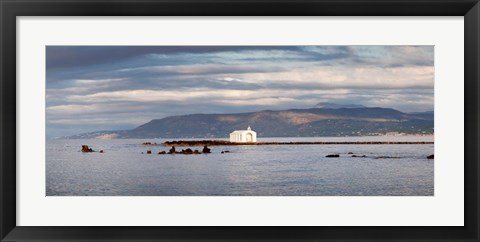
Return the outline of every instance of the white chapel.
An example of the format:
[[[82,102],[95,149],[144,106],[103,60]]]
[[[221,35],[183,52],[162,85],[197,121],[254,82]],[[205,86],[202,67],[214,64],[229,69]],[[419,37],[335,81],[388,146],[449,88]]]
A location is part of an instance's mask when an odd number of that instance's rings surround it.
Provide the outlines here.
[[[235,130],[234,132],[230,133],[230,142],[255,142],[257,141],[256,132],[252,130],[251,129],[249,125],[247,129],[248,130]]]

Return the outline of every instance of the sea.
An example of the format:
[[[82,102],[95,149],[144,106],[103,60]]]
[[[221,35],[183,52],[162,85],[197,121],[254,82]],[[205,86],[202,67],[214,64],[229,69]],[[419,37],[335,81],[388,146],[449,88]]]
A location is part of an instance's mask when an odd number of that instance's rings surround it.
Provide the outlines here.
[[[180,139],[114,139],[110,140],[90,139],[49,139],[46,143],[46,196],[53,196],[434,196],[434,160],[425,158],[434,153],[434,145],[430,144],[336,145],[263,145],[241,146],[211,146],[211,154],[181,155],[159,155],[158,151],[168,151],[169,147],[161,146],[143,146],[142,142],[153,142],[160,143]],[[369,136],[365,137],[260,138],[257,141],[287,142],[312,141],[344,141],[348,142],[365,141],[434,141],[434,136]],[[81,145],[88,145],[95,150],[105,152],[81,153]],[[202,150],[202,147],[177,147],[177,150],[189,148]],[[340,154],[339,158],[326,158],[330,154]],[[152,154],[146,154],[148,149],[152,149]]]

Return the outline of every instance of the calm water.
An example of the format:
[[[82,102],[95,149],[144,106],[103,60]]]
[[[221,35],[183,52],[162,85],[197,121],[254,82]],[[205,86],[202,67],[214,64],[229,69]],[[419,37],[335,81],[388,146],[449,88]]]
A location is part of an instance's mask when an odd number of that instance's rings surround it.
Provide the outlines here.
[[[48,196],[240,196],[425,196],[432,196],[434,192],[434,160],[427,160],[426,156],[434,153],[434,145],[301,145],[293,146],[283,145],[210,147],[213,153],[204,155],[158,155],[156,152],[169,149],[163,146],[146,147],[140,144],[147,141],[160,143],[164,140],[127,139],[129,140],[48,140],[46,149],[46,192]],[[364,137],[320,138],[264,138],[257,141],[433,141],[433,136],[423,137]],[[103,149],[106,153],[79,153],[82,144],[87,144],[95,150]],[[377,156],[397,156],[402,158],[394,159],[373,159]],[[326,154],[340,153],[340,158],[325,158]],[[353,158],[348,152],[369,157],[363,158]],[[152,149],[154,154],[140,154],[148,149]],[[230,153],[221,154],[221,150],[230,150]]]

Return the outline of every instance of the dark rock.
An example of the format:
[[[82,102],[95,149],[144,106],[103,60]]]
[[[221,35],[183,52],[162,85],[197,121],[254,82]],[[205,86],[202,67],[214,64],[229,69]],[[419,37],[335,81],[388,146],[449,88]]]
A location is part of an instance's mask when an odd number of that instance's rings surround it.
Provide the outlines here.
[[[202,153],[211,153],[211,149],[206,146],[205,145],[202,151]]]
[[[168,154],[184,154],[186,155],[191,154],[202,154],[197,150],[193,150],[190,148],[180,150],[182,151],[177,151],[176,152],[175,147],[172,147],[168,152]],[[167,154],[165,151],[161,151],[163,152],[159,152],[159,154]]]
[[[157,145],[157,144],[155,141],[154,143],[150,142],[144,142],[141,144],[146,145]]]
[[[147,154],[151,154],[153,152],[151,150],[147,150]]]
[[[166,154],[166,151],[161,151],[159,152],[157,153],[159,154]]]
[[[360,155],[362,156],[358,155],[353,155],[350,157],[362,157],[363,158],[368,156],[365,155]]]
[[[389,156],[379,156],[375,157],[375,159],[398,159],[401,157]]]
[[[353,152],[348,152],[348,154],[353,154]]]
[[[341,156],[338,154],[329,154],[331,155],[327,155],[324,157],[333,158],[337,158]]]
[[[104,151],[102,150],[100,150],[99,153],[104,153]]]
[[[434,159],[434,154],[427,156],[427,159]]]
[[[94,152],[92,148],[88,148],[90,147],[87,145],[82,145],[81,153],[82,152]]]

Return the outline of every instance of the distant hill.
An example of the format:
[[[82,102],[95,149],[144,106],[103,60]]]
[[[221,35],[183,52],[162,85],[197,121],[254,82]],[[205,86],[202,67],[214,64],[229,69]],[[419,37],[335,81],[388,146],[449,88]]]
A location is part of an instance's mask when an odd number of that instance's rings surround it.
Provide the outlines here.
[[[350,104],[340,104],[325,102],[323,103],[319,103],[314,107],[317,108],[327,108],[331,109],[348,108],[364,108],[366,107],[362,105]]]
[[[411,113],[409,114],[413,117],[424,119],[432,119],[433,121],[434,117],[434,111],[428,111],[424,112],[417,112]]]
[[[193,114],[167,117],[160,119],[156,119],[130,130],[114,131],[99,131],[71,136],[66,138],[226,138],[231,131],[251,126],[257,133],[258,137],[303,137],[326,136],[352,136],[382,134],[393,132],[412,134],[430,134],[434,132],[434,125],[433,112],[417,113],[405,113],[389,108],[371,108],[363,106],[359,108],[352,107],[332,108],[293,109],[278,111],[264,111],[244,113],[224,114]]]

